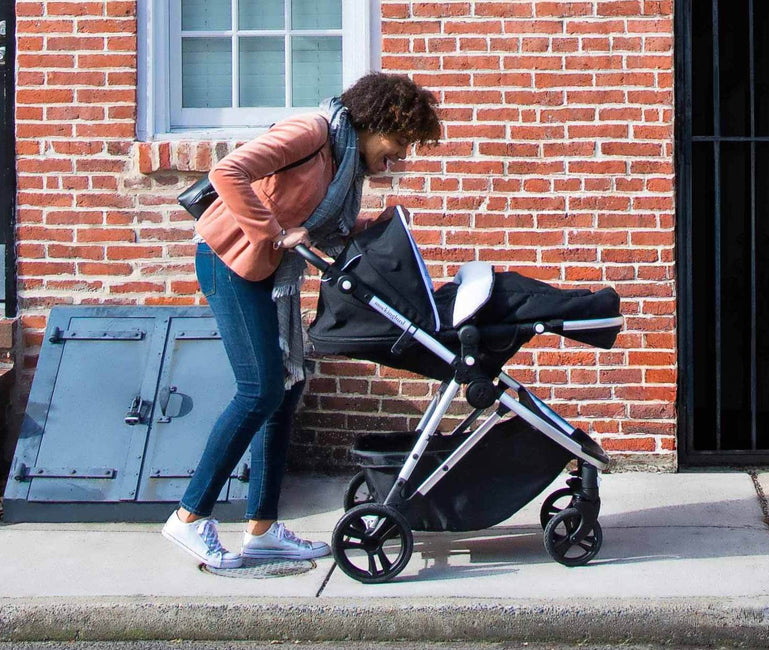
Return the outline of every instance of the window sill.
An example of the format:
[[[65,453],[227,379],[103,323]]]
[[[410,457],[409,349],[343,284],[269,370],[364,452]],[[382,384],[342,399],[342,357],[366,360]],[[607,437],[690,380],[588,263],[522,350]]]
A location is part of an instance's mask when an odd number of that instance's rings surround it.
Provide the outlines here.
[[[160,141],[134,143],[134,157],[140,174],[150,174],[161,171],[176,171],[207,172],[220,160],[239,146],[256,136],[260,132],[252,132],[248,135],[241,133],[241,137],[226,139],[216,132],[216,139],[211,139],[211,132],[199,132],[199,137],[195,137],[188,132],[178,139],[172,138]]]

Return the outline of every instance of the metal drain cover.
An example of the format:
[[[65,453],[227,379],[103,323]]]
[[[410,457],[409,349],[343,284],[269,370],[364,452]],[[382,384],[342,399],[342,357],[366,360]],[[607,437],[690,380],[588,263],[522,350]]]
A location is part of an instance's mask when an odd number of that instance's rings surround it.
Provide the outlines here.
[[[316,568],[316,563],[310,560],[258,559],[244,558],[243,565],[238,568],[217,568],[204,565],[200,566],[201,571],[223,577],[243,579],[261,579],[285,577],[302,574]]]

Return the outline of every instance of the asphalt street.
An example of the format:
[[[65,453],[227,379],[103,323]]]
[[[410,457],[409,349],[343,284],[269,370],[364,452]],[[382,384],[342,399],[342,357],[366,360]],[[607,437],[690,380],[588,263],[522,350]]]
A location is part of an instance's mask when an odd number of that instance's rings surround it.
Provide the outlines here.
[[[0,650],[277,650],[283,649],[312,650],[572,650],[576,648],[582,650],[663,650],[705,650],[705,646],[635,645],[612,645],[531,643],[522,642],[518,643],[399,643],[395,642],[379,643],[306,643],[283,641],[265,644],[246,641],[145,641],[81,642],[76,641],[65,643],[55,641],[42,643],[0,643]],[[759,650],[737,644],[736,646],[707,646],[707,650],[739,648],[746,650]]]

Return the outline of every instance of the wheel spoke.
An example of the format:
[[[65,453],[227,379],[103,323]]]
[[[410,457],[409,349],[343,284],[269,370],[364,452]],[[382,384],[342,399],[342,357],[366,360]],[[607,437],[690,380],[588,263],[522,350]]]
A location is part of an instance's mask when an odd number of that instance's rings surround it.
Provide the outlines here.
[[[369,574],[372,576],[376,576],[379,572],[376,566],[374,553],[369,553],[368,558]]]
[[[380,525],[379,529],[376,533],[378,539],[383,543],[388,539],[398,536],[397,532],[394,536],[392,531],[397,531],[397,527],[396,523],[388,519],[383,521]]]
[[[377,554],[383,569],[386,572],[390,570],[392,564],[382,548],[380,547]]]
[[[357,529],[354,525],[350,524],[344,531],[344,536],[362,540],[365,538],[365,532]]]
[[[345,541],[342,543],[342,547],[344,550],[357,549],[363,549],[364,547],[362,544],[350,542],[351,541]]]
[[[554,542],[553,546],[556,551],[560,554],[564,555],[569,549],[570,545],[568,536],[563,536],[558,539]]]

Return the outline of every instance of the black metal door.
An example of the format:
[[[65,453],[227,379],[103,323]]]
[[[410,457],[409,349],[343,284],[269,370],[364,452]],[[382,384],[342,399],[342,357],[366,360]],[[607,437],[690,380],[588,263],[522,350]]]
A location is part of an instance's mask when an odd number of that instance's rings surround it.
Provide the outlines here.
[[[686,465],[769,463],[769,3],[765,0],[679,0],[676,7],[677,136],[680,372],[679,377],[679,459]]]
[[[2,100],[0,108],[0,304],[0,316],[14,316],[16,311],[14,225],[16,185],[15,164],[14,104],[15,21],[15,9],[13,0],[0,0],[0,72]]]

